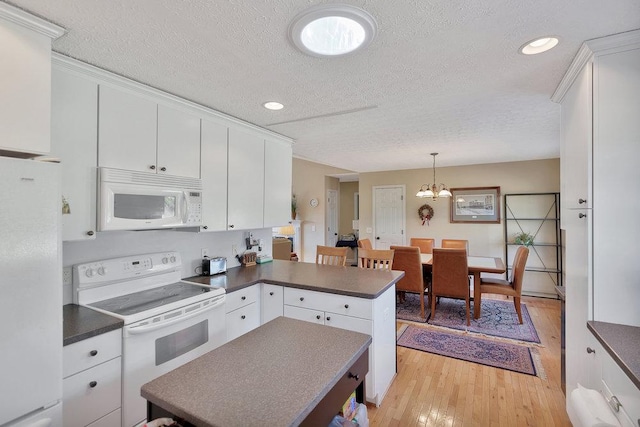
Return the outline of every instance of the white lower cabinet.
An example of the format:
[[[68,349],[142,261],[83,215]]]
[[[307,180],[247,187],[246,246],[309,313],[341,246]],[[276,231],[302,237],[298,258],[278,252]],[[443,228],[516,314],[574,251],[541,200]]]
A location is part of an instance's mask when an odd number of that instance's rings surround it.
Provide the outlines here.
[[[104,426],[121,426],[120,412],[121,402],[121,351],[122,331],[119,329],[63,347],[63,418],[65,427]]]
[[[381,295],[374,299],[368,299],[328,293],[284,287],[284,316],[301,320],[317,323],[366,334],[372,336],[372,341],[369,351],[369,371],[365,379],[367,401],[380,405],[396,373],[395,318],[395,286],[392,286]]]
[[[276,318],[284,315],[283,310],[283,298],[284,290],[283,286],[268,284],[261,284],[261,304],[262,308],[261,313],[261,324],[266,323]]]
[[[260,295],[260,286],[257,284],[228,294],[226,295],[226,320],[227,342],[232,340],[260,326],[260,305],[259,301]]]

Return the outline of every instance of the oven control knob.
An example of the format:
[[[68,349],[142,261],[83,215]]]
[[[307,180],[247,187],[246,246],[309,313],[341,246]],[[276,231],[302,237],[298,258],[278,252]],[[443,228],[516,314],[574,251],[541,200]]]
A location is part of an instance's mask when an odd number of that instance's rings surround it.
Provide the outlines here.
[[[162,259],[162,263],[165,264],[166,264],[170,261],[169,260],[167,257],[163,257]]]
[[[92,268],[88,268],[90,269],[87,269],[86,274],[87,277],[93,277],[95,273],[95,272]]]
[[[177,262],[176,261],[176,257],[175,256],[171,256],[170,258],[170,262],[173,263]]]
[[[106,274],[107,270],[105,267],[101,266],[102,267],[99,267],[97,271],[98,275],[104,276]]]

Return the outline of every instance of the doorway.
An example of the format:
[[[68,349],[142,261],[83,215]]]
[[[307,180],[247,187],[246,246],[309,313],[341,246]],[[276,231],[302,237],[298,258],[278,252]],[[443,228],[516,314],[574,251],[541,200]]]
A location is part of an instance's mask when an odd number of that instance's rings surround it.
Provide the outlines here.
[[[373,234],[372,244],[375,249],[388,249],[392,245],[406,245],[405,226],[405,185],[396,185],[394,186],[373,186]]]
[[[326,210],[327,228],[325,240],[325,245],[328,246],[335,247],[338,240],[338,220],[339,222],[338,213],[338,190],[327,190],[327,201]]]

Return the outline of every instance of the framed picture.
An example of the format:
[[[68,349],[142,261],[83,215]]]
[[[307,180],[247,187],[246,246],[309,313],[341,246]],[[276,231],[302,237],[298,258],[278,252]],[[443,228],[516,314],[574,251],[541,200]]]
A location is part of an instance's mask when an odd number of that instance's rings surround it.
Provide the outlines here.
[[[450,212],[450,223],[500,223],[500,187],[474,187],[472,188],[450,188],[452,194]]]

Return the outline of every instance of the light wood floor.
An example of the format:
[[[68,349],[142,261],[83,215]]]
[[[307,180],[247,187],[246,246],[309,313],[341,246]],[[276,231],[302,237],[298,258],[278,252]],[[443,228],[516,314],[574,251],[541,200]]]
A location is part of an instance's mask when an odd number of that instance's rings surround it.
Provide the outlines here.
[[[565,411],[565,398],[560,385],[560,300],[523,297],[543,345],[539,350],[546,375],[546,379],[454,359],[398,346],[398,373],[380,407],[368,404],[368,414],[371,426],[572,426]],[[505,299],[500,296],[488,296],[488,298]]]

